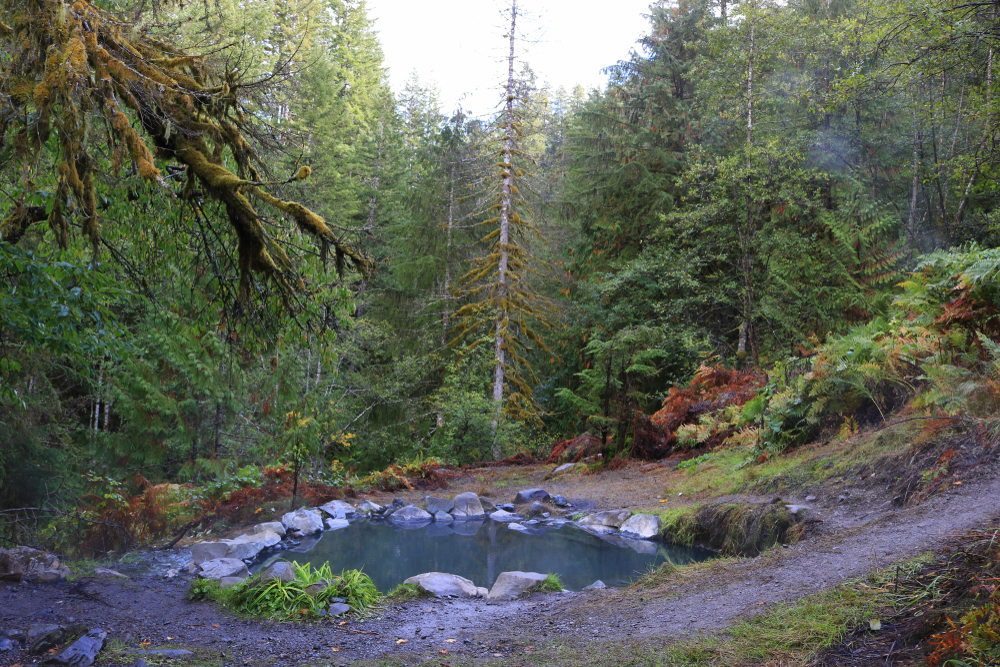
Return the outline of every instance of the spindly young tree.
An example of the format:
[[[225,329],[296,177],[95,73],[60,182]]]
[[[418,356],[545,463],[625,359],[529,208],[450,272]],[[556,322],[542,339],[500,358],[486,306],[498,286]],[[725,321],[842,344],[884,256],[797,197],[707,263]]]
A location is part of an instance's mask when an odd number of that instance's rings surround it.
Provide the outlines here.
[[[493,348],[493,375],[492,388],[494,433],[504,413],[514,416],[536,415],[537,409],[532,397],[535,376],[525,352],[533,346],[545,347],[535,328],[537,322],[544,321],[544,300],[534,289],[531,282],[535,269],[531,255],[531,239],[542,237],[532,218],[528,167],[533,161],[525,148],[524,113],[529,104],[530,90],[515,75],[515,52],[517,20],[517,2],[511,2],[507,76],[504,88],[505,97],[503,109],[495,120],[495,138],[489,154],[498,161],[484,179],[483,208],[490,217],[481,223],[491,229],[481,241],[488,246],[488,254],[475,260],[473,268],[460,278],[460,293],[470,301],[456,311],[456,340],[471,340],[474,347],[483,341],[482,332],[487,329]],[[494,454],[499,456],[499,442],[494,447]]]

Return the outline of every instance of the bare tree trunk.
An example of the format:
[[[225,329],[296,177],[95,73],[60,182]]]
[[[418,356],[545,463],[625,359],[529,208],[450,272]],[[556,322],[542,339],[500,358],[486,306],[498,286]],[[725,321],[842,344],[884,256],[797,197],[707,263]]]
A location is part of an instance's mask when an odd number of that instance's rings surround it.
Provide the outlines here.
[[[445,301],[442,316],[442,324],[441,343],[442,347],[446,346],[450,315],[450,291],[451,287],[450,264],[452,243],[454,196],[454,163],[452,162],[449,169],[449,195],[447,216],[446,241],[445,269],[444,288],[444,299]]]
[[[752,248],[753,210],[751,189],[752,152],[753,138],[753,94],[756,39],[755,21],[751,19],[750,23],[747,77],[747,112],[746,133],[747,167],[746,218],[745,226],[740,235],[741,251],[741,269],[744,286],[743,305],[743,320],[740,327],[737,353],[740,358],[745,357],[747,343],[750,332],[753,303],[752,284],[753,260],[751,256]]]
[[[907,232],[909,251],[912,258],[916,253],[916,213],[918,201],[919,183],[920,153],[919,149],[920,141],[920,133],[918,121],[914,113],[913,151],[912,164],[913,173],[910,208],[907,226]]]
[[[221,401],[216,404],[215,425],[215,434],[213,450],[213,458],[217,458],[219,451],[221,448],[221,440],[223,417],[223,406]]]
[[[955,223],[956,227],[961,224],[972,188],[978,175],[978,166],[974,166],[963,192],[963,197],[957,209]],[[987,66],[986,89],[985,93],[987,114],[991,113],[990,109],[992,96],[993,60],[994,53],[992,43],[988,50]],[[976,161],[978,161],[978,153],[986,143],[989,134],[990,122],[987,115],[982,139],[976,150]],[[993,17],[995,22],[997,14],[996,7],[994,7]]]
[[[512,162],[514,146],[513,137],[515,132],[513,107],[515,95],[514,62],[515,33],[517,13],[516,0],[512,0],[511,9],[511,26],[509,36],[508,78],[506,90],[506,105],[504,119],[504,147],[501,155],[505,170],[502,183],[500,217],[498,281],[496,302],[498,309],[496,317],[495,356],[495,366],[493,392],[494,408],[494,416],[492,427],[495,436],[503,408],[503,396],[505,353],[504,345],[509,325],[509,316],[506,305],[509,230],[512,202],[513,167]],[[500,459],[500,444],[494,437],[493,452],[495,459]]]

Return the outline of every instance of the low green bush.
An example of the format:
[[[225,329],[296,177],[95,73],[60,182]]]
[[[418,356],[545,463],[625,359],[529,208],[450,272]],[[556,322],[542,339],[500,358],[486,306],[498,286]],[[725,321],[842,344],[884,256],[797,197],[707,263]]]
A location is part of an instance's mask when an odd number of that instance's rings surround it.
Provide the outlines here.
[[[344,570],[338,575],[333,574],[328,563],[314,570],[309,564],[301,565],[291,562],[296,574],[296,580],[288,582],[277,579],[263,581],[257,576],[245,580],[227,589],[221,590],[217,581],[209,580],[195,580],[186,595],[189,600],[214,600],[242,615],[280,619],[293,619],[317,618],[325,615],[332,598],[343,598],[355,611],[362,612],[378,603],[382,596],[370,578],[359,570]]]

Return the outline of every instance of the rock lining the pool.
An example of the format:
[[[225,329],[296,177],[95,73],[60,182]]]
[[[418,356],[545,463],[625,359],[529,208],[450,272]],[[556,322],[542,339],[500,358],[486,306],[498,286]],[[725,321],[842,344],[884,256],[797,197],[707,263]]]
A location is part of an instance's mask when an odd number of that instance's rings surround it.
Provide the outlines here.
[[[452,499],[427,496],[421,501],[422,507],[395,499],[386,507],[365,499],[356,506],[337,499],[315,508],[301,508],[283,515],[281,520],[253,525],[236,538],[198,542],[191,546],[192,560],[188,571],[203,578],[248,577],[246,568],[240,569],[236,563],[249,565],[278,551],[299,545],[303,537],[315,542],[317,533],[345,528],[350,522],[364,517],[377,521],[384,520],[418,528],[435,524],[453,524],[455,533],[466,534],[460,527],[466,522],[476,527],[487,518],[527,534],[542,532],[543,526],[558,527],[565,523],[573,523],[591,534],[633,545],[658,538],[660,533],[660,517],[644,514],[633,514],[628,509],[589,513],[572,522],[557,515],[567,513],[573,504],[561,496],[551,496],[543,489],[527,489],[516,494],[510,503],[501,504],[471,492],[458,494]],[[219,561],[226,563],[222,568]]]

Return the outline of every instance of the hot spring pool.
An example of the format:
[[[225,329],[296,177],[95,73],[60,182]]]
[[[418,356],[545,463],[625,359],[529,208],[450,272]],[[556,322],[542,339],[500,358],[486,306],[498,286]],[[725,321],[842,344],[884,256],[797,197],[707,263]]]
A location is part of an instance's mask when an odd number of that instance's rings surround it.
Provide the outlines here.
[[[335,573],[345,569],[360,569],[372,578],[379,590],[387,592],[410,576],[433,571],[455,574],[473,581],[477,586],[490,588],[500,572],[516,570],[558,574],[567,590],[577,591],[599,579],[609,586],[626,585],[663,561],[681,565],[707,559],[712,553],[705,549],[677,547],[654,542],[591,534],[569,522],[555,525],[538,524],[526,532],[508,529],[507,525],[487,518],[483,521],[459,521],[449,524],[409,524],[357,519],[345,528],[302,539],[299,545],[251,568],[255,572],[274,560],[281,559],[320,566],[328,562]]]

